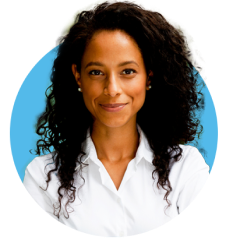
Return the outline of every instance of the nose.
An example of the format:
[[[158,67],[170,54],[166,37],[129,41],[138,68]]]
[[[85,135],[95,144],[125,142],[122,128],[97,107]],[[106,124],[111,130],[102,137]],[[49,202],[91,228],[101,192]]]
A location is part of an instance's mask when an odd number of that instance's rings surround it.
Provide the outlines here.
[[[104,89],[105,93],[110,95],[113,96],[114,96],[122,92],[122,89],[121,84],[117,77],[116,77],[113,76],[109,77],[105,83]]]

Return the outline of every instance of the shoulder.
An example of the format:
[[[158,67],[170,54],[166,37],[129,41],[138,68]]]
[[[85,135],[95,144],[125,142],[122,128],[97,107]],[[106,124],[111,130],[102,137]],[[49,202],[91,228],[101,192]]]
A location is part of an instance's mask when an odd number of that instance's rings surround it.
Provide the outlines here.
[[[47,175],[45,174],[47,173],[51,170],[55,168],[54,160],[55,154],[55,152],[45,155],[36,157],[30,162],[26,168],[25,173],[25,175],[27,175],[31,176],[38,181],[42,180],[40,179],[45,179]]]
[[[182,150],[182,155],[179,161],[173,163],[170,170],[170,176],[173,178],[180,179],[184,179],[185,181],[190,178],[194,178],[192,177],[196,175],[201,175],[208,176],[209,174],[209,166],[205,161],[205,160],[202,155],[197,148],[189,145],[179,145]]]
[[[202,155],[196,147],[188,145],[179,145],[182,150],[182,156],[180,160],[179,159],[179,164],[186,165],[196,168],[201,168],[206,167],[204,168],[208,168],[210,167],[206,164],[205,160]]]
[[[206,182],[209,176],[209,167],[206,163],[205,160],[197,148],[192,146],[186,145],[179,145],[182,150],[182,156],[180,160],[174,163],[170,172],[170,179],[171,185],[173,189],[172,195],[176,202],[177,210],[178,208],[178,213],[181,213],[195,198],[202,189]]]

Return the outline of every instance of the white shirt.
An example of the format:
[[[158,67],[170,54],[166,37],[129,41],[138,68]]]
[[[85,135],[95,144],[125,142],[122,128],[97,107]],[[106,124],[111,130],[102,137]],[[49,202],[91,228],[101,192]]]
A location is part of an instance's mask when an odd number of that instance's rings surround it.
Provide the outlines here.
[[[135,158],[130,161],[118,191],[101,161],[98,159],[95,147],[91,138],[89,135],[83,146],[86,152],[83,161],[90,165],[83,168],[82,172],[85,182],[83,186],[79,188],[83,182],[79,175],[76,179],[75,184],[77,188],[75,201],[70,205],[74,210],[67,219],[63,216],[64,205],[61,211],[59,221],[66,225],[83,232],[94,235],[109,237],[128,236],[146,232],[164,224],[180,213],[186,208],[195,197],[204,185],[209,175],[209,167],[198,150],[193,146],[179,145],[183,150],[183,154],[181,160],[173,164],[170,171],[169,178],[172,187],[172,191],[168,197],[172,204],[165,212],[167,202],[163,199],[166,191],[161,188],[159,190],[156,185],[157,181],[152,179],[152,171],[155,169],[152,163],[153,155],[146,138],[139,126],[137,125],[140,136],[140,143]],[[28,191],[35,200],[44,210],[57,219],[53,213],[53,204],[58,203],[58,197],[57,190],[59,186],[58,179],[56,174],[52,174],[52,179],[49,183],[47,191],[43,191],[39,186],[46,188],[46,176],[44,169],[47,163],[51,163],[46,167],[46,172],[53,168],[53,164],[52,153],[35,158],[26,168],[24,180],[24,185]]]

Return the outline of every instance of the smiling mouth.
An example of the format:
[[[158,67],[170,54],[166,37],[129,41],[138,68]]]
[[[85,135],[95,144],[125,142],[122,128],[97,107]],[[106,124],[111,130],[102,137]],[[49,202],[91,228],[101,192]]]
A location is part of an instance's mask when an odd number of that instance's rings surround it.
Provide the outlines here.
[[[123,106],[127,104],[128,103],[118,103],[114,104],[99,104],[102,106],[108,108],[115,108]]]
[[[108,112],[118,112],[122,110],[128,103],[117,103],[115,104],[100,104],[101,108]]]

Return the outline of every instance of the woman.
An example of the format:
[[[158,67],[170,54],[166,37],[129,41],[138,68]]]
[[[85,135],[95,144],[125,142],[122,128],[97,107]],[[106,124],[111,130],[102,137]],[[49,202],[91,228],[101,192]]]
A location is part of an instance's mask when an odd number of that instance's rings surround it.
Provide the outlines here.
[[[37,155],[49,150],[49,154],[35,158],[28,166],[25,173],[24,184],[28,191],[43,209],[61,222],[80,231],[101,236],[128,236],[148,231],[165,223],[185,209],[202,188],[209,174],[209,168],[197,149],[186,144],[193,140],[201,131],[199,120],[195,116],[195,110],[199,108],[201,93],[197,91],[198,82],[190,59],[190,54],[183,34],[168,23],[161,14],[143,9],[135,4],[126,2],[111,3],[106,2],[96,6],[93,10],[81,12],[66,36],[61,39],[57,57],[54,62],[51,78],[52,84],[47,90],[47,109],[38,119],[37,132],[42,138],[37,142]],[[53,146],[55,152],[50,152]]]

